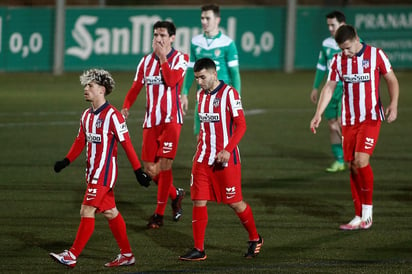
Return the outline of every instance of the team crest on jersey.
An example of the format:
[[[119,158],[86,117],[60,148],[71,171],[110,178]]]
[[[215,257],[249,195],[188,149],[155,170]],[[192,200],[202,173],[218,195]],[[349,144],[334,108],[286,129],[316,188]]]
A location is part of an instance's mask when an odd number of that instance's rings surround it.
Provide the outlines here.
[[[213,102],[213,106],[216,107],[218,107],[220,104],[221,99],[219,98],[215,98]]]
[[[101,128],[102,124],[103,124],[103,120],[102,119],[98,119],[96,122],[96,128]]]
[[[221,52],[221,51],[218,47],[214,52],[214,53],[216,57],[220,56]]]
[[[370,65],[370,61],[368,60],[363,60],[362,63],[362,65],[364,69],[368,69]]]

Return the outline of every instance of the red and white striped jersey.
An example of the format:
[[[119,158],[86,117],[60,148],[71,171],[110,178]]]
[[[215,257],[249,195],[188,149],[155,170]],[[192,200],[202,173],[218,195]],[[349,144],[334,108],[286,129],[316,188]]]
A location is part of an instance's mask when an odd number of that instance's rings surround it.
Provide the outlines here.
[[[246,123],[240,97],[237,91],[232,87],[221,81],[219,85],[213,92],[207,92],[203,90],[198,91],[197,95],[198,103],[198,111],[201,124],[197,149],[194,160],[200,163],[206,163],[210,165],[214,164],[217,153],[224,149],[232,154],[230,160],[234,164],[240,163],[240,158],[238,144],[243,135],[246,130]]]
[[[77,136],[71,148],[66,157],[72,162],[77,158],[86,146],[86,156],[87,160],[86,167],[86,183],[97,184],[113,188],[117,178],[117,142],[121,143],[134,170],[142,167],[131,142],[127,126],[121,113],[107,102],[94,112],[91,108],[85,110],[81,117],[79,131]]]
[[[159,59],[154,53],[144,56],[138,64],[134,82],[125,99],[123,107],[129,109],[136,99],[144,84],[146,88],[146,112],[143,127],[148,128],[164,123],[174,123],[183,124],[183,118],[180,100],[179,96],[183,82],[189,58],[187,54],[184,54],[174,49],[167,56],[168,61],[160,65]]]
[[[331,64],[331,68],[328,76],[328,80],[343,82],[342,115],[342,125],[352,125],[360,123],[368,119],[373,120],[384,120],[384,114],[383,107],[380,100],[379,88],[380,78],[380,74],[384,75],[392,70],[390,62],[383,50],[364,44],[362,50],[357,54],[351,58],[347,57],[344,53],[340,53],[334,56]]]

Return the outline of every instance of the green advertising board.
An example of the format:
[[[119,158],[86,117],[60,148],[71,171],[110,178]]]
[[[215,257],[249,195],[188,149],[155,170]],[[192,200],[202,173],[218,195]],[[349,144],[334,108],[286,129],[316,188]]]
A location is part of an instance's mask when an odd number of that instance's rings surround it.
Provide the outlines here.
[[[163,7],[155,6],[143,8],[138,7],[116,8],[89,8],[67,7],[65,16],[64,71],[78,71],[90,67],[102,67],[112,70],[134,70],[140,58],[151,51],[152,27],[157,20],[171,20],[178,26],[174,47],[184,52],[189,52],[191,37],[201,32],[200,7]],[[54,52],[55,12],[54,8],[24,8],[2,7],[0,11],[0,71],[52,71]],[[286,19],[286,7],[228,7],[221,8],[221,30],[234,39],[238,48],[241,69],[282,69],[284,65]],[[341,9],[347,15],[347,23],[354,25],[365,42],[384,49],[395,68],[412,69],[412,6],[386,7],[348,7]],[[308,7],[298,6],[297,12],[294,68],[299,69],[314,69],[315,67],[322,40],[328,36],[325,15],[335,8],[331,7]]]
[[[121,70],[133,70],[142,56],[151,52],[152,30],[153,24],[159,20],[172,20],[178,28],[174,45],[176,49],[189,53],[191,37],[201,32],[200,17],[200,8],[156,9],[152,8],[138,9],[111,8],[109,9],[68,9],[66,16],[66,37],[65,70],[77,70],[91,66],[98,66]],[[221,29],[235,40],[238,47],[240,61],[242,69],[276,68],[281,67],[283,47],[283,31],[285,19],[284,9],[274,8],[224,8],[222,14]]]
[[[54,10],[50,8],[0,8],[0,70],[13,71],[50,71],[52,66],[54,28],[53,30]]]

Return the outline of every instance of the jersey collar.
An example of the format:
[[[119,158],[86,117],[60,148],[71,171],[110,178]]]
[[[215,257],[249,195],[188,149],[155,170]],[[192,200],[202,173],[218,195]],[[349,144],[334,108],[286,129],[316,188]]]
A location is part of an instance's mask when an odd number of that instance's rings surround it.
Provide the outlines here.
[[[363,42],[361,42],[362,46],[362,49],[355,55],[358,57],[359,57],[363,54],[366,49],[366,44]]]
[[[94,113],[92,114],[97,115],[105,109],[109,104],[109,103],[107,100],[102,106],[97,109],[98,110],[93,111],[93,109],[91,106],[91,113]]]
[[[219,91],[222,87],[224,84],[223,80],[219,80],[220,83],[219,84],[213,91],[209,92],[206,91],[207,94],[209,95],[213,95]]]

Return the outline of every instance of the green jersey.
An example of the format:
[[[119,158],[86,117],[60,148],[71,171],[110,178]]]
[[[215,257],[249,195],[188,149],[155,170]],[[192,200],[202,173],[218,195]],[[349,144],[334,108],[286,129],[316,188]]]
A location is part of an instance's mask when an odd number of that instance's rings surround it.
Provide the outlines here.
[[[322,48],[319,54],[318,60],[316,68],[316,73],[314,83],[312,87],[318,89],[326,73],[329,72],[329,67],[334,55],[341,52],[341,50],[333,37],[329,37],[324,40],[322,44]],[[340,98],[342,95],[342,82],[338,82],[338,84],[336,88],[333,96],[336,98]]]
[[[207,37],[206,35],[202,34],[193,37],[191,42],[190,57],[184,83],[181,93],[187,95],[194,80],[194,75],[193,68],[196,61],[202,58],[209,58],[215,61],[219,81],[222,80],[227,84],[232,86],[240,93],[241,84],[240,80],[239,67],[238,52],[235,44],[233,40],[223,33],[219,32],[215,37]]]

